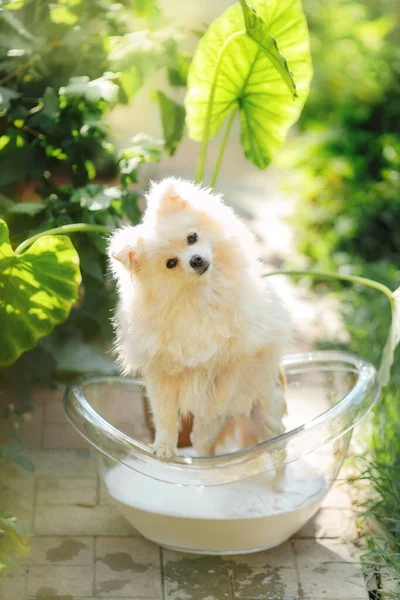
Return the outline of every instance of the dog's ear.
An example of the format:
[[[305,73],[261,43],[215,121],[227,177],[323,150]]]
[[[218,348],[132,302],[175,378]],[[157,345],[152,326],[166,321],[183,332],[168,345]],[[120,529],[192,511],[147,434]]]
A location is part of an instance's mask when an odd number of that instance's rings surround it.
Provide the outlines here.
[[[135,271],[139,270],[140,265],[136,250],[131,246],[126,246],[117,251],[113,252],[111,256],[115,260],[121,263],[126,269],[131,271]]]
[[[128,227],[116,231],[111,238],[108,249],[108,254],[111,260],[111,262],[116,261],[122,265],[126,269],[131,272],[137,272],[140,268],[140,263],[139,250],[142,240],[141,236],[137,235],[135,227]]]
[[[176,181],[172,179],[166,179],[158,185],[159,189],[159,197],[158,212],[162,213],[179,212],[185,209],[187,205],[187,202],[181,198],[177,189]]]

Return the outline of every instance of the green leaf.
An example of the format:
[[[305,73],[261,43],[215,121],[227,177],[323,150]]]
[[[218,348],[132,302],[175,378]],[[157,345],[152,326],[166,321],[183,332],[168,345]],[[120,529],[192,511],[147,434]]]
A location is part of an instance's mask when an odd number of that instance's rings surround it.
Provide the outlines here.
[[[53,88],[47,87],[44,93],[43,98],[43,102],[44,106],[41,112],[50,118],[55,118],[59,111],[59,98],[57,94]]]
[[[258,44],[260,45],[282,77],[294,97],[297,97],[296,86],[286,60],[279,50],[275,39],[270,33],[267,25],[263,19],[257,14],[256,10],[247,3],[246,0],[239,0],[243,11],[246,30],[247,34]]]
[[[50,17],[51,21],[58,24],[73,25],[78,21],[78,16],[69,10],[67,6],[60,4],[50,4]]]
[[[85,186],[74,191],[71,197],[70,201],[80,203],[81,206],[87,208],[91,211],[95,211],[108,209],[113,200],[121,198],[121,190],[116,187],[106,187],[101,184],[93,183]]]
[[[215,82],[215,96],[209,115],[209,139],[216,134],[232,110],[239,109],[241,124],[241,141],[246,157],[260,168],[265,168],[284,141],[288,129],[298,118],[307,96],[312,73],[308,31],[300,0],[254,0],[255,8],[268,27],[270,34],[274,36],[292,71],[297,85],[298,98],[294,101],[288,87],[264,50],[246,34],[243,13],[239,4],[231,6],[213,23],[200,41],[189,69],[187,94],[185,99],[186,119],[190,137],[195,140],[202,140],[207,120],[208,104],[212,87]],[[220,57],[221,49],[225,43],[224,52]],[[219,60],[218,72],[215,66]],[[234,34],[231,40],[226,42]]]
[[[7,214],[21,214],[25,215],[34,216],[38,214],[46,209],[46,204],[42,203],[30,202],[22,202],[20,203],[14,203],[11,207],[7,209]]]
[[[86,273],[98,281],[102,283],[104,282],[104,276],[101,262],[99,254],[93,247],[85,247],[85,251],[81,253],[80,258],[80,265],[82,274]],[[88,291],[86,288],[86,294]]]
[[[4,154],[4,158],[2,158],[2,167],[0,170],[0,186],[5,186],[16,181],[20,181],[24,180],[28,173],[29,164],[28,160],[30,157],[27,148],[16,148],[8,149]]]
[[[122,207],[124,215],[129,219],[132,224],[136,224],[140,221],[141,213],[140,209],[137,202],[141,195],[137,192],[130,190],[125,190],[122,196]]]
[[[102,99],[103,99],[110,104],[115,104],[118,96],[118,86],[111,80],[115,75],[106,72],[102,77],[91,81],[88,76],[71,77],[68,84],[59,90],[59,94],[63,95],[68,98],[83,98],[91,103],[96,104]]]
[[[21,96],[21,94],[11,89],[7,88],[3,86],[0,86],[0,107],[2,107],[7,110],[10,106],[11,101]]]
[[[0,349],[0,365],[12,364],[23,352],[33,347],[40,338],[50,333],[55,326],[66,319],[74,302],[77,298],[80,281],[79,258],[69,238],[62,236],[44,236],[40,238],[21,255],[16,255],[10,246],[8,229],[6,223],[0,219],[0,322],[1,340]]]
[[[161,140],[156,140],[146,134],[137,134],[132,140],[132,145],[119,153],[118,158],[118,164],[122,186],[126,187],[131,182],[137,183],[139,165],[143,163],[158,162],[161,158],[161,154],[163,143]]]
[[[168,69],[168,80],[170,84],[175,87],[181,87],[187,85],[187,79],[189,66],[192,59],[191,55],[188,53],[179,53],[176,58],[176,65]]]
[[[157,6],[157,0],[135,0],[133,6],[133,11],[136,16],[144,18],[145,17],[147,18],[157,16],[160,12]]]
[[[165,142],[165,151],[171,156],[174,154],[182,138],[184,132],[185,118],[185,111],[184,107],[168,97],[160,89],[156,93],[156,97],[160,105],[161,114],[164,138]]]
[[[119,82],[125,95],[128,101],[132,99],[142,86],[144,81],[143,76],[135,66],[132,67],[119,75]]]
[[[8,522],[9,527],[15,531],[19,536],[23,537],[27,535],[26,530],[23,524],[15,520],[15,521],[10,519]],[[33,463],[30,463],[33,465],[33,469],[27,469],[33,472],[34,468],[34,467]]]

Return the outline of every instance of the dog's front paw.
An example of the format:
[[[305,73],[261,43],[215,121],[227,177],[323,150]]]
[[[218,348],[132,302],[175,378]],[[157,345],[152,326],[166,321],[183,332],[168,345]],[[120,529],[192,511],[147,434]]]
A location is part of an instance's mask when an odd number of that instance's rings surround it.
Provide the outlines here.
[[[164,461],[168,461],[172,459],[174,457],[175,453],[174,449],[170,446],[169,445],[160,443],[161,444],[156,444],[154,448],[155,448],[157,458],[160,460]]]

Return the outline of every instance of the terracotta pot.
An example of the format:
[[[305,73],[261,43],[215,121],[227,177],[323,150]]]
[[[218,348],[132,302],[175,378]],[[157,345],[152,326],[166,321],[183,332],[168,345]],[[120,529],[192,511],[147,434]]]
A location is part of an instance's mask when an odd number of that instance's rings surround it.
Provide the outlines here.
[[[36,179],[28,178],[18,184],[15,195],[18,202],[25,202],[38,203],[42,202],[42,198],[37,190],[43,186],[43,181]],[[72,179],[69,174],[60,172],[52,175],[50,181],[54,186],[68,185],[72,185]],[[119,181],[118,177],[108,178],[96,177],[88,183],[101,183],[112,186],[119,185]]]

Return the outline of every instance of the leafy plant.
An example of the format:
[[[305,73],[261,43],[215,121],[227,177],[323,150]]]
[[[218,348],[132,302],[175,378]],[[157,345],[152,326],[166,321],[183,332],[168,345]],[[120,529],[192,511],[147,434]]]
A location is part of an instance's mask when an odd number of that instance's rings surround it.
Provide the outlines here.
[[[229,8],[213,23],[200,41],[189,69],[188,78],[188,90],[185,100],[189,137],[203,143],[196,177],[198,182],[203,179],[208,141],[217,133],[227,118],[226,130],[222,141],[220,153],[210,184],[215,185],[226,142],[235,114],[239,112],[241,124],[241,140],[245,156],[260,168],[266,168],[272,156],[281,145],[289,128],[298,118],[307,95],[312,72],[307,27],[300,2],[296,1],[284,6],[277,1],[254,3],[256,13],[244,1]],[[286,59],[279,53],[278,46],[285,54]]]
[[[78,298],[78,287],[80,283],[79,258],[69,238],[57,236],[46,236],[38,239],[22,255],[18,249],[14,253],[9,242],[8,229],[4,221],[0,221],[0,289],[2,293],[2,302],[0,306],[0,327],[2,331],[2,342],[0,350],[0,365],[6,365],[13,362],[25,351],[33,347],[38,339],[51,332],[55,325],[66,319],[73,303]]]
[[[23,57],[28,62],[3,65],[7,86],[3,101],[4,128],[0,146],[8,167],[3,174],[3,188],[8,194],[17,179],[38,178],[38,201],[14,203],[3,194],[1,199],[12,233],[12,244],[29,243],[49,229],[51,233],[80,233],[74,236],[74,243],[80,257],[84,295],[79,297],[66,324],[58,328],[56,335],[61,338],[74,327],[84,339],[100,332],[109,334],[108,315],[114,300],[104,283],[105,265],[105,240],[94,233],[111,230],[127,217],[134,223],[141,217],[137,204],[139,193],[134,189],[140,164],[161,159],[161,148],[157,142],[144,135],[135,136],[131,146],[118,153],[108,139],[104,116],[120,97],[132,97],[150,73],[165,67],[170,83],[181,86],[188,80],[188,90],[185,102],[189,135],[203,139],[198,174],[202,176],[208,140],[218,131],[229,112],[231,126],[233,113],[239,111],[242,121],[242,141],[246,156],[261,168],[265,167],[304,104],[311,73],[307,28],[299,0],[284,9],[275,0],[267,8],[259,1],[255,10],[242,0],[213,23],[199,44],[192,63],[188,54],[179,50],[180,31],[157,18],[158,26],[128,32],[122,18],[127,9],[119,8],[117,18],[109,1],[93,12],[84,3],[68,0],[38,8],[41,20],[34,38],[23,24],[29,18],[40,19],[32,4],[22,1],[14,12],[7,12],[6,25],[14,34],[4,40],[22,52],[11,52],[13,61]],[[154,95],[160,106],[166,151],[173,155],[184,132],[185,109],[159,89]],[[70,25],[104,17],[106,26],[114,35],[104,42],[104,29],[94,27],[96,45],[104,60],[101,71],[96,73],[89,38],[77,38]],[[65,58],[65,53],[78,39],[83,48],[83,66],[90,75],[79,73]],[[13,361],[22,350],[28,350],[40,336],[23,334],[24,339],[11,356],[9,346],[4,349],[3,364]],[[97,179],[107,162],[119,179],[119,185],[110,186]],[[45,340],[30,352],[51,356],[57,356],[57,345]],[[233,58],[238,64],[233,95],[227,87],[226,81]],[[56,319],[43,321],[40,330],[41,336],[62,320],[60,312]],[[228,127],[212,179],[215,184],[228,132]],[[68,82],[56,89],[53,74],[59,84],[68,75]],[[285,49],[293,74],[278,47]],[[60,172],[70,174],[70,180],[60,181]],[[29,354],[22,358],[26,371]],[[16,369],[7,372],[8,377],[18,373]],[[76,295],[70,295],[69,309]],[[216,109],[222,104],[223,110],[217,115]],[[22,255],[28,257],[36,246]],[[256,89],[262,97],[257,100]],[[148,14],[155,16],[153,8]]]
[[[82,279],[78,302],[74,303],[68,320],[59,326],[51,339],[44,339],[21,360],[20,367],[24,369],[26,386],[22,389],[18,366],[0,372],[0,380],[12,380],[23,396],[28,398],[30,381],[38,377],[49,378],[57,364],[57,351],[66,340],[73,338],[82,345],[96,336],[111,338],[109,313],[114,303],[114,291],[106,276],[105,244],[104,234],[125,220],[135,223],[141,218],[138,203],[141,194],[137,186],[139,165],[161,159],[162,143],[144,134],[136,135],[129,147],[118,150],[111,141],[106,117],[116,103],[129,101],[143,84],[147,75],[156,69],[177,70],[181,68],[177,30],[168,26],[153,3],[116,4],[109,0],[86,3],[81,0],[59,0],[53,3],[44,3],[37,0],[20,0],[16,2],[2,2],[2,19],[0,23],[0,46],[2,53],[0,64],[0,159],[2,167],[0,174],[0,213],[10,226],[12,247],[46,230],[82,223],[91,226],[73,236],[73,242],[79,254]],[[117,53],[133,34],[139,41],[131,51],[129,68],[121,71]],[[144,56],[145,36],[161,40],[158,54]],[[147,73],[142,68],[140,82],[133,71],[146,61]],[[139,13],[143,30],[137,30]],[[73,55],[79,55],[79,61],[72,60]],[[15,360],[16,351],[9,361]]]
[[[28,544],[29,540],[24,527],[11,512],[7,511],[3,505],[2,498],[0,498],[0,580],[6,568],[17,566],[16,560],[21,557],[26,556],[29,552]],[[35,467],[31,460],[26,456],[25,449],[20,444],[12,443],[3,443],[0,447],[0,475],[3,465],[9,462],[13,462],[25,470],[30,471],[34,471]]]
[[[298,153],[301,147],[301,175],[297,184],[301,194],[294,221],[300,250],[308,256],[312,266],[381,281],[394,290],[400,284],[399,265],[400,249],[396,224],[400,217],[399,191],[400,137],[398,106],[400,99],[400,90],[397,9],[395,3],[375,4],[335,0],[328,4],[315,0],[308,5],[312,31],[311,41],[315,66],[315,77],[309,101],[299,125],[306,131],[294,144],[293,150]],[[399,356],[397,351],[391,381],[385,388],[374,416],[369,467],[365,473],[373,491],[366,507],[369,516],[379,522],[381,530],[369,536],[367,562],[384,570],[386,566],[400,582],[400,483],[395,469],[400,462],[400,447],[396,415],[400,411],[399,376],[398,370]],[[387,335],[389,320],[385,301],[371,293],[364,296],[350,287],[337,290],[342,304],[345,308],[344,319],[349,333],[351,350],[378,365]],[[392,333],[386,347],[391,345]]]
[[[29,552],[28,544],[29,540],[24,527],[16,518],[7,512],[0,512],[0,580],[3,574],[3,573],[6,568],[15,567],[17,564],[16,559],[26,556]]]

